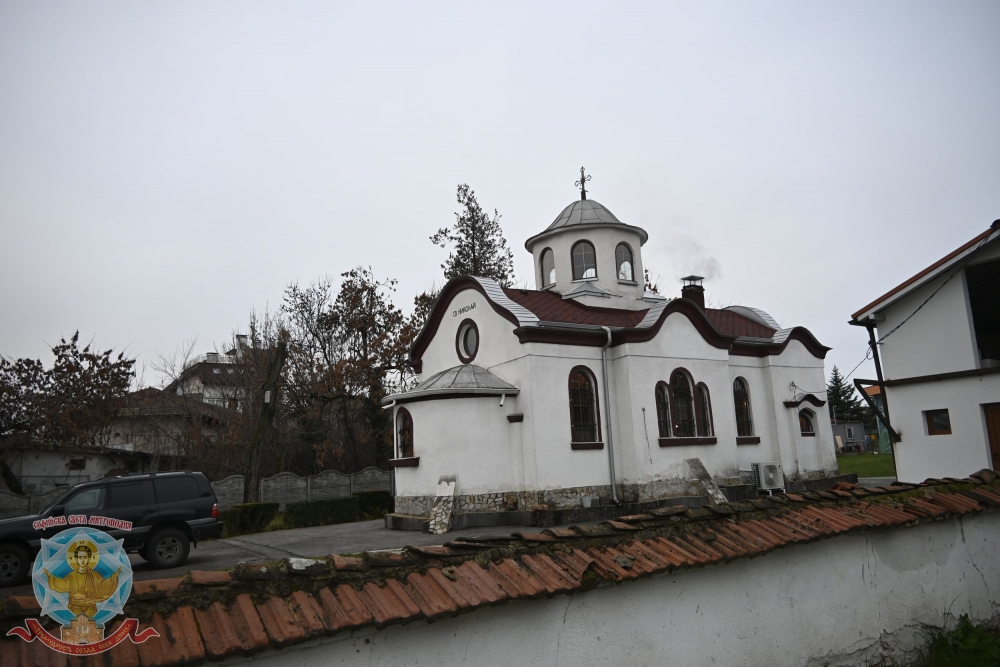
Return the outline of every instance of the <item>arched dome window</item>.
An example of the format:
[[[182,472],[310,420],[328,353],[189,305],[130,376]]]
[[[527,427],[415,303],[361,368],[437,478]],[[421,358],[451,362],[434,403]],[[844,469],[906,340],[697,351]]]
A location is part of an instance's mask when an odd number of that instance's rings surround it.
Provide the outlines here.
[[[707,386],[703,383],[699,383],[696,388],[697,426],[698,436],[707,437],[714,435],[714,430],[712,420],[712,414],[710,396]]]
[[[694,437],[696,424],[691,383],[686,374],[679,370],[673,373],[671,380],[671,388],[673,432],[675,437]]]
[[[541,265],[542,287],[546,288],[556,283],[556,275],[553,252],[550,248],[546,248],[541,255]]]
[[[815,418],[814,414],[811,410],[805,409],[799,412],[800,434],[805,437],[815,437],[815,432],[814,422]]]
[[[583,367],[577,367],[571,372],[569,382],[569,391],[571,422],[571,438],[573,443],[588,443],[599,442],[599,428],[596,385],[593,375]]]
[[[626,243],[619,243],[616,249],[616,258],[617,276],[619,281],[634,281],[634,264],[632,250]]]
[[[671,433],[670,425],[669,398],[669,388],[664,382],[660,382],[656,385],[655,394],[655,403],[657,416],[658,432],[660,438],[665,438],[670,437]]]
[[[399,408],[397,412],[396,419],[398,458],[412,458],[414,455],[413,438],[413,423],[410,413],[404,408]]]
[[[733,389],[736,417],[737,437],[750,437],[754,435],[751,405],[749,391],[747,383],[743,377],[738,377],[734,380]]]
[[[593,245],[587,241],[580,241],[573,246],[572,253],[573,280],[580,280],[584,279],[597,278],[596,265],[596,254]]]

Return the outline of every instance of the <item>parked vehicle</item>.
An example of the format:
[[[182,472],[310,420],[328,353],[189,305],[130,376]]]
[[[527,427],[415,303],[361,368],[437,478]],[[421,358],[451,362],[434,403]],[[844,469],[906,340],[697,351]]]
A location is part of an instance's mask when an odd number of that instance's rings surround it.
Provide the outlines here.
[[[214,491],[204,474],[194,472],[159,472],[108,478],[75,486],[52,505],[37,515],[0,520],[0,587],[15,586],[26,579],[43,538],[48,539],[62,531],[83,525],[80,517],[89,526],[101,529],[117,539],[123,539],[125,551],[137,553],[155,568],[179,567],[187,559],[191,544],[204,539],[221,537],[223,528]]]

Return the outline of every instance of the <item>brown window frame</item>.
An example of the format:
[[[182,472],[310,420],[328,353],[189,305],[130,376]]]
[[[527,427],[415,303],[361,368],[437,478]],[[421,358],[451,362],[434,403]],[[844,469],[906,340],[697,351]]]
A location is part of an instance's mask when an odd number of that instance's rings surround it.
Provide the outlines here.
[[[670,376],[670,401],[672,424],[672,432],[675,437],[689,438],[697,437],[698,428],[696,416],[697,412],[694,402],[695,389],[693,380],[688,372],[683,369],[675,369]],[[678,397],[677,393],[679,388],[675,383],[676,377],[681,377],[686,384],[687,390],[687,397],[683,402],[684,412],[690,411],[690,414],[682,419],[681,414],[682,401]],[[684,428],[680,425],[683,420]]]
[[[734,405],[738,438],[747,438],[755,436],[752,409],[752,402],[749,389],[749,383],[741,376],[735,378],[733,382]]]
[[[593,243],[585,239],[575,242],[571,249],[571,269],[573,281],[590,280],[596,280],[599,278],[596,259],[596,248]],[[593,259],[593,263],[594,277],[585,277],[586,270],[586,266],[581,267],[580,277],[576,277],[578,273],[577,269],[578,265],[575,256],[577,248],[585,244],[590,247]]]
[[[949,409],[936,409],[923,411],[925,422],[927,427],[928,435],[948,435],[952,434]],[[948,430],[938,429],[933,428],[933,416],[941,414],[943,412],[948,420]]]
[[[476,322],[473,319],[467,318],[460,323],[456,333],[456,351],[460,361],[464,364],[470,364],[476,357],[481,344],[481,336]],[[471,355],[467,355],[463,343],[464,334],[470,329],[474,330],[476,335],[476,343],[475,350],[472,351]]]
[[[541,275],[541,283],[542,289],[546,289],[556,283],[556,281],[549,282],[549,276],[545,268],[546,258],[550,259],[552,265],[550,273],[555,271],[554,252],[550,247],[547,247],[541,252],[540,257],[539,264]],[[558,278],[558,272],[556,276]]]
[[[670,387],[665,381],[658,381],[654,390],[654,402],[656,411],[658,436],[660,438],[670,438],[672,433],[671,426],[672,417],[670,410]]]
[[[697,437],[710,437],[714,436],[714,421],[712,413],[710,393],[706,384],[702,382],[695,384],[694,394],[694,398],[696,422],[696,431]]]
[[[601,424],[599,387],[594,372],[588,367],[581,365],[571,369],[568,378],[568,388],[571,449],[603,449]],[[594,440],[579,440],[575,439],[578,429],[574,420],[574,396],[573,379],[577,374],[581,374],[588,379],[592,387],[592,399],[594,415]]]
[[[402,459],[414,458],[414,428],[412,416],[406,408],[401,407],[397,410],[394,429],[395,428],[397,436],[397,458]],[[405,418],[405,422],[409,427],[409,435],[408,452],[404,451],[404,446],[402,429],[400,425],[400,418]]]
[[[803,409],[798,411],[799,422],[800,426],[800,435],[803,437],[815,437],[816,433],[816,413],[808,409]],[[806,431],[802,429],[802,419],[804,415],[813,429],[810,431]]]
[[[636,277],[636,269],[633,251],[629,243],[621,242],[617,244],[615,251],[616,278],[618,282],[628,284],[637,284]],[[624,248],[628,255],[627,259],[630,266],[632,277],[627,279],[621,277],[621,267],[624,260],[619,257],[619,249]]]

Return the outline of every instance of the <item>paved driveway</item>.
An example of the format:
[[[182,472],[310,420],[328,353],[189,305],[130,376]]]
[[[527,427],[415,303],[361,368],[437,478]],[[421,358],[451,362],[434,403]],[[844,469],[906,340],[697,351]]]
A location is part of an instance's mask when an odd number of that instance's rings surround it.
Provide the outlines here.
[[[256,562],[293,557],[320,557],[333,553],[354,553],[373,550],[400,548],[409,545],[438,545],[462,535],[503,536],[524,530],[535,532],[540,529],[515,526],[455,530],[443,535],[431,535],[420,532],[387,530],[382,519],[352,523],[279,531],[201,542],[197,548],[192,548],[187,562],[181,567],[162,570],[155,569],[135,554],[130,555],[135,580],[180,577],[193,569],[206,570],[229,569],[241,562]],[[0,599],[9,594],[32,595],[30,583],[21,586],[0,590]]]

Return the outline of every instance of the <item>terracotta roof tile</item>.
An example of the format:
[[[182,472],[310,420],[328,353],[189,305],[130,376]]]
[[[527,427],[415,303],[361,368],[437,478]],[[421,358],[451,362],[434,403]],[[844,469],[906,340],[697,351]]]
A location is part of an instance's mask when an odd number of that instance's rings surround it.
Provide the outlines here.
[[[186,578],[138,582],[125,614],[142,618],[162,635],[137,646],[126,642],[104,655],[71,662],[37,642],[27,643],[15,638],[0,639],[0,666],[9,667],[172,667],[253,654],[348,629],[441,618],[510,599],[526,599],[584,591],[601,581],[622,582],[669,571],[760,555],[770,550],[852,531],[895,528],[944,517],[991,510],[1000,505],[1000,482],[984,473],[974,477],[979,483],[937,479],[922,487],[894,486],[864,500],[833,494],[805,494],[789,504],[790,497],[777,496],[767,502],[738,504],[743,511],[726,517],[707,511],[652,512],[590,526],[554,529],[502,538],[458,540],[450,547],[412,547],[402,554],[368,553],[362,558],[330,557],[335,569],[297,577],[269,570],[267,581],[260,580],[260,568],[238,568],[231,573],[193,572]],[[40,612],[33,598],[14,595],[7,600],[0,617],[8,625]]]

